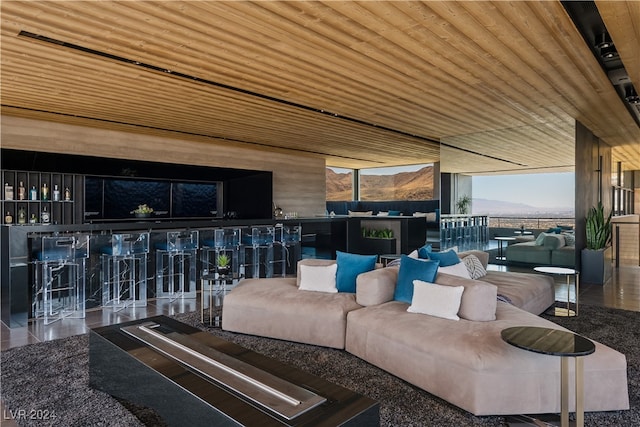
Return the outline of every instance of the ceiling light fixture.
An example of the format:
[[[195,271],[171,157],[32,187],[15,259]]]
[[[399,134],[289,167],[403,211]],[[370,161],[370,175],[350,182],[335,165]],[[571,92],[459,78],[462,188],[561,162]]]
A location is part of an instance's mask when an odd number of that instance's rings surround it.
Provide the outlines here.
[[[599,49],[607,48],[613,46],[613,43],[608,33],[609,32],[605,32],[601,34],[596,36],[596,47],[601,48]]]
[[[608,47],[602,48],[600,52],[602,58],[605,59],[611,59],[618,56],[618,53],[616,49],[612,44]]]
[[[628,103],[633,104],[640,104],[640,97],[635,90],[634,86],[631,85],[626,87],[625,94],[625,99]]]

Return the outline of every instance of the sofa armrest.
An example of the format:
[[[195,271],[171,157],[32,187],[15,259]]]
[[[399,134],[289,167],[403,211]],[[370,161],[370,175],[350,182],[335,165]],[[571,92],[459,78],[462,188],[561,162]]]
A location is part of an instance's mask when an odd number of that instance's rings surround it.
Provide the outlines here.
[[[358,275],[356,282],[356,301],[359,305],[366,306],[376,305],[391,301],[393,300],[394,293],[398,275],[399,268],[395,267],[386,267],[377,269]]]

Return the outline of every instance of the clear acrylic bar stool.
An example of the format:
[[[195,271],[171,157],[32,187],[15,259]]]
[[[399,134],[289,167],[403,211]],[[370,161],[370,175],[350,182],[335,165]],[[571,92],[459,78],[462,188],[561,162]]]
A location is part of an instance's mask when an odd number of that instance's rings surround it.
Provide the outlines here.
[[[166,242],[155,244],[156,258],[156,298],[167,298],[172,301],[181,298],[197,298],[196,278],[197,274],[197,254],[199,246],[198,230],[167,231]]]
[[[138,233],[116,234],[111,235],[111,246],[101,247],[101,267],[102,307],[111,307],[116,311],[129,307],[145,307],[147,303],[147,257],[149,250],[149,232]]]
[[[47,325],[67,317],[72,318],[85,318],[85,290],[86,260],[89,256],[89,235],[66,235],[64,236],[43,236],[40,240],[40,248],[35,253],[35,280],[33,296],[33,311],[34,317],[44,319],[44,324]]]
[[[275,226],[275,245],[280,245],[281,249],[277,259],[273,260],[274,268],[274,275],[278,275],[284,277],[286,276],[288,268],[297,263],[297,261],[301,259],[301,234],[302,228],[299,224],[295,226]],[[274,258],[277,256],[274,252]]]
[[[275,227],[271,226],[255,226],[250,228],[252,234],[243,234],[243,242],[245,245],[245,249],[249,251],[251,263],[245,265],[248,269],[247,274],[251,274],[251,277],[256,278],[262,277],[269,278],[273,277],[273,247],[275,239]]]

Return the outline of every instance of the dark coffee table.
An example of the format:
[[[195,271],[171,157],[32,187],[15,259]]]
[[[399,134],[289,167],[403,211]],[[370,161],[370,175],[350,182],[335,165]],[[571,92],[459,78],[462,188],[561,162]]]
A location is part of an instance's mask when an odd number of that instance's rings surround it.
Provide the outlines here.
[[[569,358],[575,358],[575,371],[576,427],[584,427],[584,407],[583,356],[589,355],[595,351],[595,346],[593,342],[572,332],[540,327],[521,326],[507,328],[501,331],[501,336],[503,340],[512,345],[525,350],[548,355],[561,356],[561,427],[569,427]]]
[[[169,425],[262,426],[366,426],[379,425],[379,404],[371,399],[320,378],[165,316],[144,319],[92,329],[90,333],[89,366],[91,386],[119,398],[154,409]]]

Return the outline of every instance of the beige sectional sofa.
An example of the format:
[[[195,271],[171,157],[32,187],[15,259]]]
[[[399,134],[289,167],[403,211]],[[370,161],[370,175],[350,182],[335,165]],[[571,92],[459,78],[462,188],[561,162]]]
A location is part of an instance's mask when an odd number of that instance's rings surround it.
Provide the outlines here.
[[[554,302],[554,284],[548,276],[535,274],[490,272],[479,281],[439,273],[435,282],[443,285],[464,286],[458,321],[407,312],[408,304],[392,300],[399,269],[395,267],[386,267],[358,275],[356,294],[314,292],[298,290],[296,278],[260,279],[244,280],[224,298],[222,327],[226,330],[337,348],[341,348],[475,415],[491,415],[556,413],[560,411],[560,358],[517,349],[501,340],[500,331],[512,326],[541,326],[559,329],[564,328],[537,316]],[[585,411],[623,410],[629,407],[625,355],[596,342],[596,352],[584,358]],[[304,260],[300,263],[324,264],[332,261]],[[473,251],[477,255],[486,267],[487,255]]]

